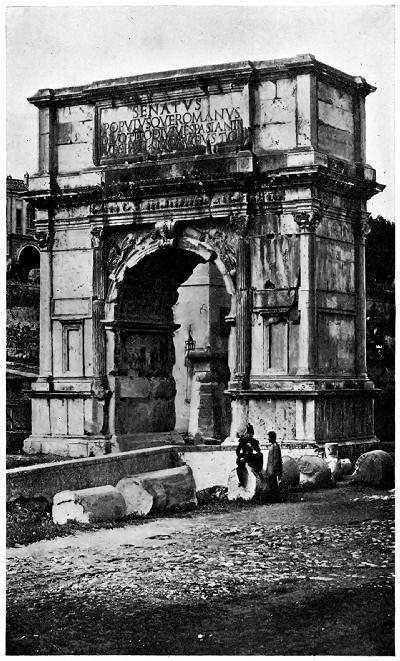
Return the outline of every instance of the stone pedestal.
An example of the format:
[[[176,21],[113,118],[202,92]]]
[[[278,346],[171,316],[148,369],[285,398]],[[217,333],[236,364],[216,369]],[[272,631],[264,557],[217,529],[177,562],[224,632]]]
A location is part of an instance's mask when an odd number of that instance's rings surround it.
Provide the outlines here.
[[[227,429],[230,423],[230,407],[224,393],[226,383],[228,379],[226,353],[208,350],[193,351],[189,352],[188,359],[191,363],[193,372],[190,407],[190,415],[188,433],[191,438],[207,440],[225,438]]]

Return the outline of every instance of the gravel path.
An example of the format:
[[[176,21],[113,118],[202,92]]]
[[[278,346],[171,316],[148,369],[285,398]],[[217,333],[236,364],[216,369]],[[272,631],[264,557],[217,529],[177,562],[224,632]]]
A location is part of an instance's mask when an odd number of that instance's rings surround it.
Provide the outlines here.
[[[259,506],[217,514],[194,513],[184,517],[155,520],[139,525],[81,533],[8,550],[8,654],[380,654],[393,654],[394,519],[394,494],[347,486],[298,496],[296,502]]]

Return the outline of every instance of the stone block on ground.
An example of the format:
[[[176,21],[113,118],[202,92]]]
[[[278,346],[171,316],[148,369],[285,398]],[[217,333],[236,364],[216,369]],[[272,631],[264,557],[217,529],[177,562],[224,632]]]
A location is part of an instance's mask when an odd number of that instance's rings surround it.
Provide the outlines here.
[[[267,495],[268,491],[267,483],[264,477],[253,470],[250,466],[246,465],[244,472],[244,484],[242,487],[239,482],[236,469],[231,471],[228,477],[228,501],[239,500],[249,501],[257,497],[262,498]]]
[[[349,458],[345,458],[340,460],[340,468],[342,478],[343,476],[350,475],[353,471],[353,467],[351,462]]]
[[[324,460],[317,456],[305,455],[296,460],[300,473],[300,486],[307,488],[316,488],[331,487],[333,483],[331,471],[328,465]]]
[[[394,485],[394,462],[389,453],[381,450],[374,450],[361,455],[358,459],[355,465],[355,469],[352,475],[352,481],[358,483],[379,488],[392,488]]]
[[[342,475],[341,467],[339,457],[339,447],[337,443],[325,443],[325,455],[324,459],[330,470],[333,480],[339,480]]]
[[[333,480],[336,481],[343,479],[343,477],[352,473],[352,465],[350,459],[346,458],[342,459],[339,459],[339,443],[325,443],[325,456],[324,460],[330,468]]]
[[[70,490],[60,492],[54,495],[53,502],[52,513],[53,521],[58,524],[64,525],[69,521],[75,521],[83,523],[119,519],[125,516],[126,512],[126,507],[124,499],[120,492],[111,485],[107,485],[74,491]]]
[[[127,509],[127,514],[147,515],[151,512],[166,510],[179,506],[197,505],[196,488],[192,472],[189,466],[180,466],[180,467],[145,473],[124,478],[117,483],[116,489],[123,495]]]
[[[282,475],[280,479],[279,484],[283,489],[287,489],[294,488],[298,487],[300,482],[300,471],[295,459],[289,456],[285,455],[282,458]]]

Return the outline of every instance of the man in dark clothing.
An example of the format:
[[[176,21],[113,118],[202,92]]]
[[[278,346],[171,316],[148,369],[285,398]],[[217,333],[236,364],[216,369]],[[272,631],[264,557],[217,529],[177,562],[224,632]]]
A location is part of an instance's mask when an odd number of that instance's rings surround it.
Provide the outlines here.
[[[237,474],[240,486],[244,486],[245,467],[247,463],[255,472],[261,473],[263,464],[263,455],[262,455],[259,443],[254,437],[254,429],[252,425],[248,423],[246,433],[239,438],[238,446],[236,450],[237,458]]]
[[[282,476],[282,462],[281,451],[276,441],[276,433],[271,430],[268,434],[268,439],[270,444],[268,452],[268,456],[266,472],[270,500],[274,502],[280,501],[280,493],[277,478]]]

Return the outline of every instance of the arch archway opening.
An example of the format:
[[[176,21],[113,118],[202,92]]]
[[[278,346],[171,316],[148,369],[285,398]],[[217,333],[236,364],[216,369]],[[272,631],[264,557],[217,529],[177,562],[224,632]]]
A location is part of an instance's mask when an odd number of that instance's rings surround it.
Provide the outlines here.
[[[179,248],[166,247],[146,256],[126,271],[118,290],[118,296],[114,310],[114,324],[117,335],[115,358],[117,382],[115,401],[115,433],[117,437],[137,434],[176,431],[183,436],[200,437],[204,439],[225,439],[230,429],[230,402],[224,393],[229,381],[228,354],[229,328],[224,320],[230,309],[230,298],[218,267],[195,252]],[[187,341],[190,334],[196,345],[188,351]]]

